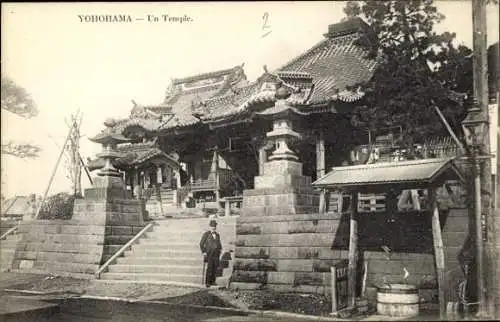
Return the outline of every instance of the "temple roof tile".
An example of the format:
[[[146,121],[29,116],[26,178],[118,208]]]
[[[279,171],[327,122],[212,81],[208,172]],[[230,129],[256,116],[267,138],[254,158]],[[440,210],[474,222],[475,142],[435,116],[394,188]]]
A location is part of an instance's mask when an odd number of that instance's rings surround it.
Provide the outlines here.
[[[157,157],[164,158],[166,163],[175,168],[180,167],[178,161],[172,156],[167,154],[158,147],[155,141],[149,141],[151,142],[139,143],[133,143],[118,145],[115,151],[121,155],[117,160],[113,161],[113,165],[119,168],[129,167],[142,164],[151,159]],[[104,160],[101,158],[97,158],[90,161],[87,165],[90,171],[91,171],[104,167]]]

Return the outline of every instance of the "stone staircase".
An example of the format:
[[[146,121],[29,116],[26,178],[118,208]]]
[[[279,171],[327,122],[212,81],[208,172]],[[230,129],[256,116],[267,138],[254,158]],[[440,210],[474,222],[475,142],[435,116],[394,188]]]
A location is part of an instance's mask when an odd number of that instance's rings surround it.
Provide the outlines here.
[[[109,266],[107,271],[101,275],[101,282],[120,281],[200,286],[202,282],[202,272],[203,262],[199,247],[199,243],[202,233],[208,229],[208,218],[184,218],[182,219],[170,219],[157,221],[158,225],[148,232],[121,257],[113,264]],[[236,217],[218,218],[218,228],[223,244],[223,253],[228,252],[233,257],[236,228]],[[223,276],[217,279],[217,284],[227,287],[232,269],[232,261],[230,261],[229,266],[223,270]]]
[[[6,238],[0,241],[0,271],[5,271],[10,270],[15,255],[16,247],[19,241],[22,237],[22,235],[15,232],[6,237]]]
[[[170,215],[176,212],[177,208],[175,191],[170,188],[162,187],[158,188],[151,189],[151,194],[146,203],[146,208],[151,218],[160,218],[166,215]]]

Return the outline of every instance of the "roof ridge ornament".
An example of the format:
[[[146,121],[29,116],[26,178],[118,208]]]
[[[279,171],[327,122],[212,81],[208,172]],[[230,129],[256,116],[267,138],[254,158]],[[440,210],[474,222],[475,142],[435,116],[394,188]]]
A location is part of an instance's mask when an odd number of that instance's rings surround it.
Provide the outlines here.
[[[284,100],[291,96],[292,93],[282,84],[281,84],[275,93],[275,96],[277,100]]]

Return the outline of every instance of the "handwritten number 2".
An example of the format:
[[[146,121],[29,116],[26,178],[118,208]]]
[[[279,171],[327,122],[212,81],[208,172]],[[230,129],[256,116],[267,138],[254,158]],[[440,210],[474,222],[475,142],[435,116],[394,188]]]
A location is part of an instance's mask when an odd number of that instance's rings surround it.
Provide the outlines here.
[[[271,27],[269,24],[268,26],[269,16],[268,12],[265,12],[263,16],[263,23],[262,30],[265,31],[266,29],[270,29]],[[271,30],[268,31],[261,36],[264,37],[271,33]]]
[[[265,12],[263,16],[263,25],[262,29],[270,28],[270,26],[268,24],[269,16],[268,12]]]

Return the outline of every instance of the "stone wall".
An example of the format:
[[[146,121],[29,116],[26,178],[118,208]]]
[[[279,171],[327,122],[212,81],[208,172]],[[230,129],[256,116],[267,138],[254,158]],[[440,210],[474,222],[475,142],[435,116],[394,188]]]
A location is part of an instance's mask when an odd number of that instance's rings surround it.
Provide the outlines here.
[[[242,216],[238,219],[234,268],[231,287],[242,289],[269,289],[290,292],[323,293],[330,296],[330,267],[336,262],[348,258],[349,236],[349,214],[306,214],[308,215]],[[375,300],[376,286],[385,282],[402,282],[403,267],[410,271],[408,282],[418,285],[421,289],[421,295],[424,301],[435,300],[437,286],[432,242],[431,217],[429,212],[409,212],[390,217],[384,213],[372,213],[360,214],[358,227],[359,235],[360,266],[357,272],[361,272],[363,260],[368,260],[367,295],[370,300]],[[449,287],[455,284],[462,274],[456,257],[464,244],[468,231],[468,223],[467,210],[453,209],[442,213],[441,218],[445,251]],[[389,261],[381,246],[386,246],[391,249]],[[358,275],[358,284],[361,285],[362,274]]]
[[[24,270],[66,274],[81,277],[92,277],[98,268],[136,234],[144,227],[143,216],[144,207],[141,201],[126,199],[122,196],[107,192],[100,188],[94,188],[85,190],[85,199],[75,199],[73,218],[69,220],[35,220],[21,223],[20,230],[22,237],[17,246],[12,268]]]
[[[328,286],[330,282],[330,265],[343,258],[347,258],[347,250],[331,250],[333,236],[341,236],[345,234],[338,234],[341,216],[332,214],[326,215],[309,214],[305,215],[248,216],[242,216],[237,220],[236,235],[236,246],[231,287],[242,289],[268,289],[291,292],[322,293],[329,293]]]

